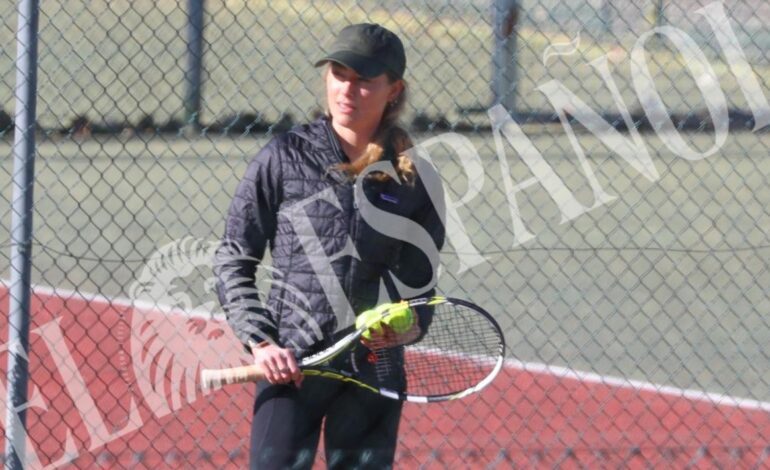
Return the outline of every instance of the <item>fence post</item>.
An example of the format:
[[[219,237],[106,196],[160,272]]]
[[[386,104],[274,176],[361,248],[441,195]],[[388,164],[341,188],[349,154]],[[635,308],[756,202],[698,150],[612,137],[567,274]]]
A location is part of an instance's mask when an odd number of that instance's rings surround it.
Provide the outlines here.
[[[29,343],[31,286],[31,261],[36,114],[37,56],[39,5],[38,0],[21,0],[18,5],[16,76],[15,132],[13,152],[14,156],[11,239],[11,281],[9,291],[9,320],[6,416],[5,469],[10,470],[20,470],[26,466],[26,408],[29,372],[28,354]]]
[[[516,33],[516,27],[518,22],[519,0],[494,0],[493,15],[493,24],[495,44],[493,54],[493,76],[492,80],[493,104],[502,104],[510,114],[516,115],[516,97],[518,85],[518,63]]]
[[[666,25],[665,8],[664,0],[656,0],[653,7],[652,18],[654,27],[660,27]]]
[[[185,82],[186,86],[184,103],[185,111],[185,125],[191,131],[197,132],[200,128],[202,74],[204,15],[204,0],[188,0],[188,30],[187,53],[188,68],[185,74]]]
[[[608,36],[612,36],[612,20],[613,22],[612,13],[612,8],[610,0],[603,0],[600,11],[600,15],[603,27],[604,33]]]

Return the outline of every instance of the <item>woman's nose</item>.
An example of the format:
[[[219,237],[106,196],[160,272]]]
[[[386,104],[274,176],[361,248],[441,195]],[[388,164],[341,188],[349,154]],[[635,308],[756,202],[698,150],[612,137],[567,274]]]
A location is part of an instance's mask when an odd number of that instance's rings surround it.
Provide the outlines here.
[[[344,80],[341,85],[342,90],[344,94],[348,96],[352,96],[354,93],[356,84],[355,84],[354,80]]]

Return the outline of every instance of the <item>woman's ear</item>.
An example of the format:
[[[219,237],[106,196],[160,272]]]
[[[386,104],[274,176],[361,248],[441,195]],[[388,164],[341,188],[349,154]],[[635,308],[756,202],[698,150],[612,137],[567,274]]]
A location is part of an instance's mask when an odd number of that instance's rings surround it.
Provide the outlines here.
[[[401,95],[404,89],[404,81],[399,79],[390,86],[392,87],[388,98],[388,102],[391,103],[398,99]]]

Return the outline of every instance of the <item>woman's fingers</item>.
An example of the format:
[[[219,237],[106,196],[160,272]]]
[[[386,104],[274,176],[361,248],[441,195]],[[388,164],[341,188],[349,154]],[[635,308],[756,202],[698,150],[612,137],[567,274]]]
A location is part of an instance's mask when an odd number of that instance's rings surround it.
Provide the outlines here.
[[[394,338],[394,334],[390,328],[386,325],[383,325],[379,331],[375,330],[370,330],[370,337],[367,339],[362,337],[361,340],[364,345],[371,349],[380,349],[390,347],[395,345]]]
[[[289,380],[294,382],[296,386],[300,386],[304,376],[303,376],[299,367],[296,360],[293,350],[289,349],[285,349],[287,353],[285,357],[285,366],[288,372]]]
[[[293,351],[294,350],[281,348],[275,345],[268,345],[252,351],[255,364],[259,365],[265,373],[265,379],[272,384],[285,384],[293,381],[297,384],[301,383],[302,379],[301,372],[296,362]]]
[[[362,337],[361,342],[367,347],[371,349],[378,349],[394,347],[412,342],[420,336],[421,330],[417,322],[414,322],[407,332],[400,333],[396,333],[392,328],[387,325],[383,325],[380,331],[370,330],[370,338],[368,339]]]
[[[299,375],[301,375],[292,350],[290,349],[281,349],[276,360],[278,369],[278,373],[281,379],[281,383],[287,383],[291,381],[296,381]]]
[[[280,376],[278,373],[278,367],[277,363],[276,358],[273,354],[267,354],[262,363],[262,369],[266,371],[265,377],[269,383],[274,384],[280,383]]]
[[[301,384],[304,376],[303,376],[299,367],[292,349],[285,349],[286,354],[283,357],[283,369],[287,377],[287,382],[292,381],[298,388]]]

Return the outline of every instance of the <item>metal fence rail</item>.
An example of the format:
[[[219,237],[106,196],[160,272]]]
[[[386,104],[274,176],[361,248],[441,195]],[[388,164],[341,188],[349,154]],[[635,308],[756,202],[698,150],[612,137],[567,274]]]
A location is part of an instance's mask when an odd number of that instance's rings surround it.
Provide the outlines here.
[[[34,188],[32,241],[31,252],[29,387],[25,437],[28,467],[241,468],[247,461],[253,387],[231,387],[204,395],[195,385],[197,368],[244,360],[212,290],[211,253],[223,231],[225,211],[250,158],[275,135],[323,110],[323,84],[313,63],[335,31],[352,22],[377,21],[399,33],[407,47],[410,99],[405,119],[417,144],[437,143],[426,148],[440,172],[452,211],[438,290],[483,304],[505,328],[509,358],[501,375],[483,394],[451,404],[405,407],[396,459],[398,468],[623,467],[765,467],[770,453],[770,353],[770,155],[770,105],[770,7],[764,1],[497,0],[341,1],[102,1],[40,3]],[[12,203],[20,169],[14,166],[17,65],[17,2],[0,0],[0,236],[0,322],[4,359],[15,346],[8,335],[12,306],[26,303],[14,286],[12,219],[22,214]],[[1,381],[0,397],[15,386]],[[15,410],[1,424],[6,431]]]

